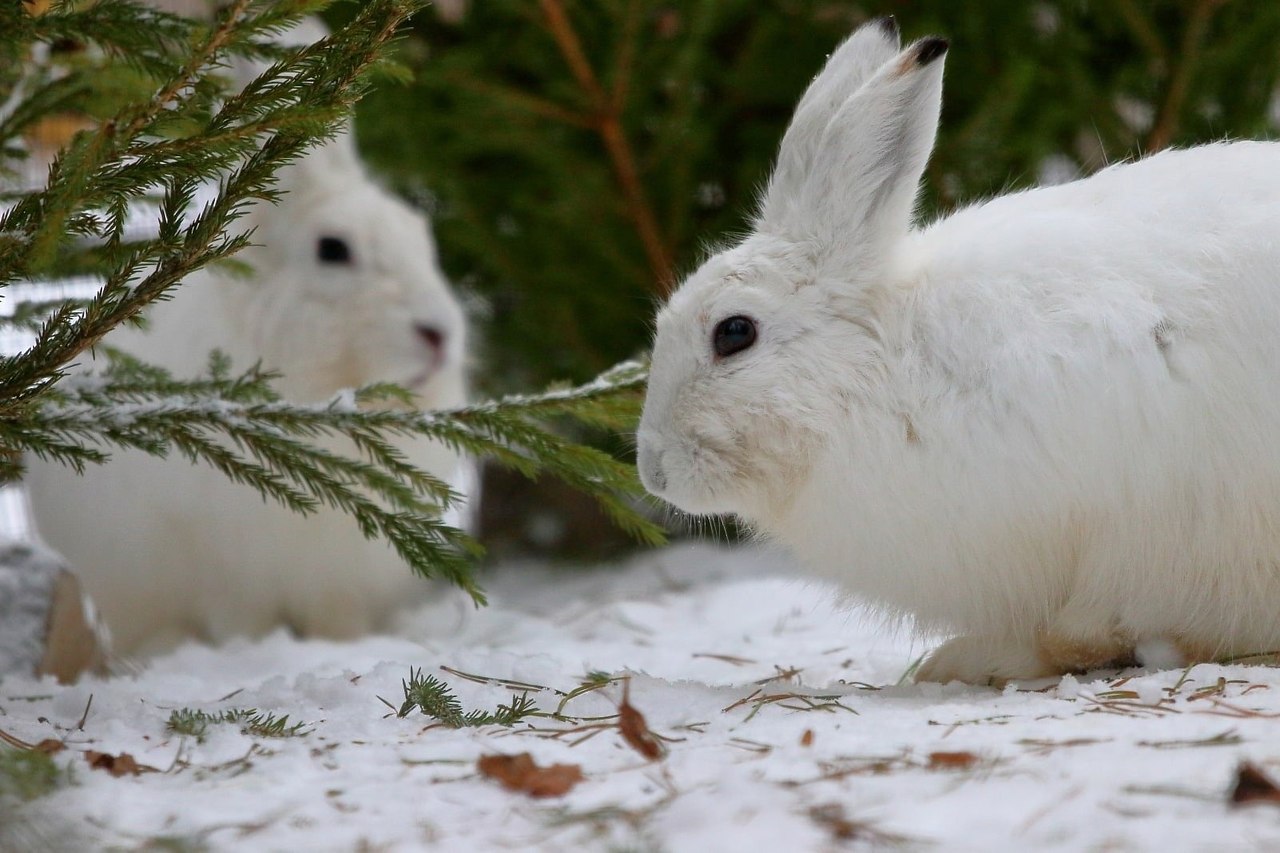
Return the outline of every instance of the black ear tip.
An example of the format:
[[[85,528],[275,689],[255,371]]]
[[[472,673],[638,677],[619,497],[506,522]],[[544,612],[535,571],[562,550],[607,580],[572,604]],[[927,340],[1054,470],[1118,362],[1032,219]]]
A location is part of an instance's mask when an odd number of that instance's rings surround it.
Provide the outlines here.
[[[877,17],[869,23],[879,28],[885,36],[896,41],[900,38],[900,29],[895,17],[891,14]]]
[[[949,47],[949,40],[939,37],[928,37],[920,41],[916,54],[916,61],[918,66],[925,66],[945,55]]]

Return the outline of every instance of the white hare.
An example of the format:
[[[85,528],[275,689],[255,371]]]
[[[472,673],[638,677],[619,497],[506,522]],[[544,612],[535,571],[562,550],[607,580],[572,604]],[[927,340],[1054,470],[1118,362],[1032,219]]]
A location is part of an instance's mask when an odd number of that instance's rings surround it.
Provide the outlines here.
[[[281,186],[289,191],[278,205],[257,205],[248,216],[257,245],[236,256],[253,267],[248,277],[209,271],[180,286],[173,300],[153,306],[149,331],[117,330],[105,342],[186,377],[201,373],[213,349],[223,350],[242,370],[257,362],[284,375],[277,387],[285,398],[298,403],[322,402],[340,390],[378,381],[396,382],[414,391],[422,408],[446,408],[466,403],[466,326],[462,310],[445,281],[425,218],[375,185],[362,168],[346,134],[284,170]],[[34,464],[27,481],[39,532],[76,567],[123,652],[154,651],[187,636],[218,640],[287,625],[306,635],[346,637],[384,627],[394,610],[421,599],[429,589],[384,542],[365,540],[352,520],[332,510],[301,518],[206,467],[122,452],[107,466],[91,468],[82,479],[58,466]],[[424,439],[399,442],[414,463],[455,484],[467,468],[451,450]],[[329,447],[350,453],[354,449],[332,442]]]
[[[924,662],[920,679],[995,682],[1132,661],[1146,649],[1175,650],[1186,661],[1280,649],[1280,149],[1276,143],[1243,142],[1162,153],[1071,184],[998,197],[921,228],[912,228],[913,206],[938,123],[946,41],[930,37],[900,49],[896,27],[883,19],[860,28],[835,52],[803,97],[783,141],[752,235],[710,259],[684,282],[658,315],[650,385],[638,436],[640,473],[649,490],[689,513],[733,513],[798,552],[811,566],[887,612],[957,635]]]

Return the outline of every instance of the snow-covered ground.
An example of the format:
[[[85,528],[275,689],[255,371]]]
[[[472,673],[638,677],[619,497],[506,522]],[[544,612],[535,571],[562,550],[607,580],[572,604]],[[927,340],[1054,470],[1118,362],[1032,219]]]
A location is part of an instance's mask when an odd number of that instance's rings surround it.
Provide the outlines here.
[[[1228,795],[1243,760],[1280,777],[1280,669],[1206,665],[1184,672],[1125,672],[1004,690],[898,683],[926,646],[835,606],[830,590],[796,580],[785,558],[764,552],[686,545],[642,556],[616,570],[573,571],[510,565],[488,578],[495,606],[472,613],[452,599],[416,616],[411,640],[382,637],[352,643],[300,642],[281,634],[215,649],[191,645],[146,664],[136,675],[66,687],[14,677],[0,683],[0,731],[29,742],[63,738],[69,747],[54,758],[72,770],[69,784],[0,818],[0,848],[243,850],[821,850],[896,845],[978,850],[1280,850],[1280,805],[1232,806]],[[665,742],[666,758],[649,762],[622,737],[613,718],[624,695],[619,682],[565,702],[562,719],[534,718],[514,727],[445,728],[416,712],[400,719],[379,698],[400,706],[403,680],[417,667],[448,682],[466,709],[494,709],[521,692],[458,674],[547,686],[528,695],[549,712],[591,672],[630,675],[630,703]],[[528,752],[539,766],[576,764],[584,778],[564,795],[535,799],[476,772],[480,756]],[[279,738],[245,735],[235,724],[211,725],[203,740],[165,732],[173,709],[253,708],[307,723],[308,734]],[[117,777],[84,761],[83,750],[130,755],[154,772]]]

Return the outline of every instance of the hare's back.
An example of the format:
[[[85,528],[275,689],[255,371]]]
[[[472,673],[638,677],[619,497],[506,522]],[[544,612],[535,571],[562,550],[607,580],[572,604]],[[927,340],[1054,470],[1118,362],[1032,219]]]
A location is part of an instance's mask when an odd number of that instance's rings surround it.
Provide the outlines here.
[[[942,323],[961,315],[981,328],[965,330],[965,339],[984,342],[1031,336],[1041,351],[1086,346],[1109,348],[1148,344],[1155,328],[1212,337],[1236,337],[1280,322],[1280,143],[1241,142],[1165,152],[1135,163],[1115,166],[1078,182],[1008,195],[962,210],[919,233],[912,244],[926,288],[921,303]]]

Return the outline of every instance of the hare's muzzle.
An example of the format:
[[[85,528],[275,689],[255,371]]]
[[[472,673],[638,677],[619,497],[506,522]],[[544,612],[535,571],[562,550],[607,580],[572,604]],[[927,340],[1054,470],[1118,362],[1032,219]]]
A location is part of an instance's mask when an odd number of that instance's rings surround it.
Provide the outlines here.
[[[637,460],[637,466],[641,481],[644,486],[648,491],[656,496],[661,497],[668,484],[668,479],[662,465],[662,454],[651,442],[640,436],[638,445]]]

